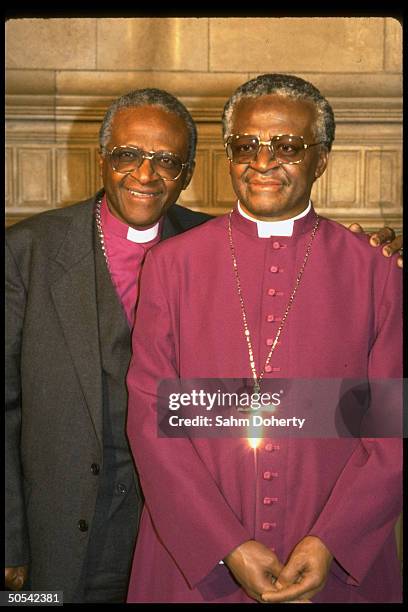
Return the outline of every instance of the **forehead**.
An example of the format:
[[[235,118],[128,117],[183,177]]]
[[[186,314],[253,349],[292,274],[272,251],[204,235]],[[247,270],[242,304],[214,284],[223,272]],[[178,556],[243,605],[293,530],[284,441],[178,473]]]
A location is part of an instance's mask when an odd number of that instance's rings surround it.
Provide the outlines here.
[[[248,97],[240,100],[234,110],[232,117],[232,133],[249,133],[267,135],[289,133],[303,136],[307,138],[312,136],[317,111],[311,102],[304,100],[297,100],[274,94],[253,98]]]
[[[138,107],[120,109],[113,117],[109,145],[114,146],[130,144],[149,150],[155,150],[164,149],[183,154],[187,153],[189,135],[187,127],[183,119],[175,114],[157,106],[142,106]]]

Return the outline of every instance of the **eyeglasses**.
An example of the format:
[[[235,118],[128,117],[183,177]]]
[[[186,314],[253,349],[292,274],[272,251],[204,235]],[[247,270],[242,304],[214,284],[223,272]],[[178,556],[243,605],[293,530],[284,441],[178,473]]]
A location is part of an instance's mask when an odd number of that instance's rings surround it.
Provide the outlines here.
[[[154,172],[165,180],[177,180],[180,176],[184,167],[188,166],[188,163],[183,163],[179,157],[171,152],[161,151],[156,152],[152,151],[147,152],[139,148],[125,145],[115,146],[111,151],[105,152],[109,155],[111,165],[114,171],[124,174],[128,174],[139,168],[142,164],[144,159],[149,159]]]
[[[303,137],[290,134],[277,135],[273,137],[268,141],[262,141],[258,136],[245,134],[232,134],[227,139],[225,143],[226,152],[229,160],[233,163],[238,164],[249,164],[257,159],[261,146],[267,146],[278,164],[297,164],[303,161],[306,149],[322,143],[320,142],[309,144],[304,143]]]

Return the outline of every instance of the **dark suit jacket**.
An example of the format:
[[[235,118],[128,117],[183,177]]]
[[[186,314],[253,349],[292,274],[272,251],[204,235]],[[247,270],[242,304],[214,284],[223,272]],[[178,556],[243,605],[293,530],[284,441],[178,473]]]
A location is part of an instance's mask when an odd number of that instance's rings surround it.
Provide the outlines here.
[[[90,531],[80,531],[80,520],[92,523],[99,481],[91,471],[91,465],[102,463],[102,397],[101,364],[95,284],[95,257],[94,198],[81,203],[34,216],[10,228],[6,233],[6,567],[29,563],[32,589],[63,589],[66,600],[70,601],[78,583],[86,553]],[[209,216],[173,204],[165,216],[162,239],[184,231],[207,220]]]

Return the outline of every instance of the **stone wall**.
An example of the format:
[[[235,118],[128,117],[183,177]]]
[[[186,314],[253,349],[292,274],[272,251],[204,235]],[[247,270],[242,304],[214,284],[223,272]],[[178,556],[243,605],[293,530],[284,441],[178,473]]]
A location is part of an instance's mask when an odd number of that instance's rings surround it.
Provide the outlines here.
[[[6,23],[6,218],[8,224],[40,211],[69,204],[89,196],[101,185],[97,164],[97,133],[104,111],[112,99],[135,88],[150,86],[163,88],[180,97],[190,110],[198,124],[199,138],[196,173],[190,187],[183,193],[182,203],[189,207],[218,214],[228,211],[234,199],[221,137],[220,115],[226,99],[240,83],[263,72],[289,72],[313,81],[332,104],[337,118],[337,134],[328,170],[314,188],[313,198],[318,211],[344,223],[359,218],[368,229],[387,223],[400,228],[402,216],[402,36],[400,23],[394,19],[381,17],[237,18],[68,18],[9,19]]]

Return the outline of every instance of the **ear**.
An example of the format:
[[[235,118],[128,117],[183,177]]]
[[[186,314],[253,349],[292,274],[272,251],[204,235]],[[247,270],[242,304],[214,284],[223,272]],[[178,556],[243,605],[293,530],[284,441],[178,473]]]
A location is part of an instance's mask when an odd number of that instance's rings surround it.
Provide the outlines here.
[[[314,181],[318,179],[325,172],[327,165],[329,156],[329,152],[325,146],[321,146],[320,148],[319,155],[314,175]]]
[[[194,172],[195,166],[195,161],[192,161],[187,168],[183,183],[182,190],[186,189],[190,183]]]

